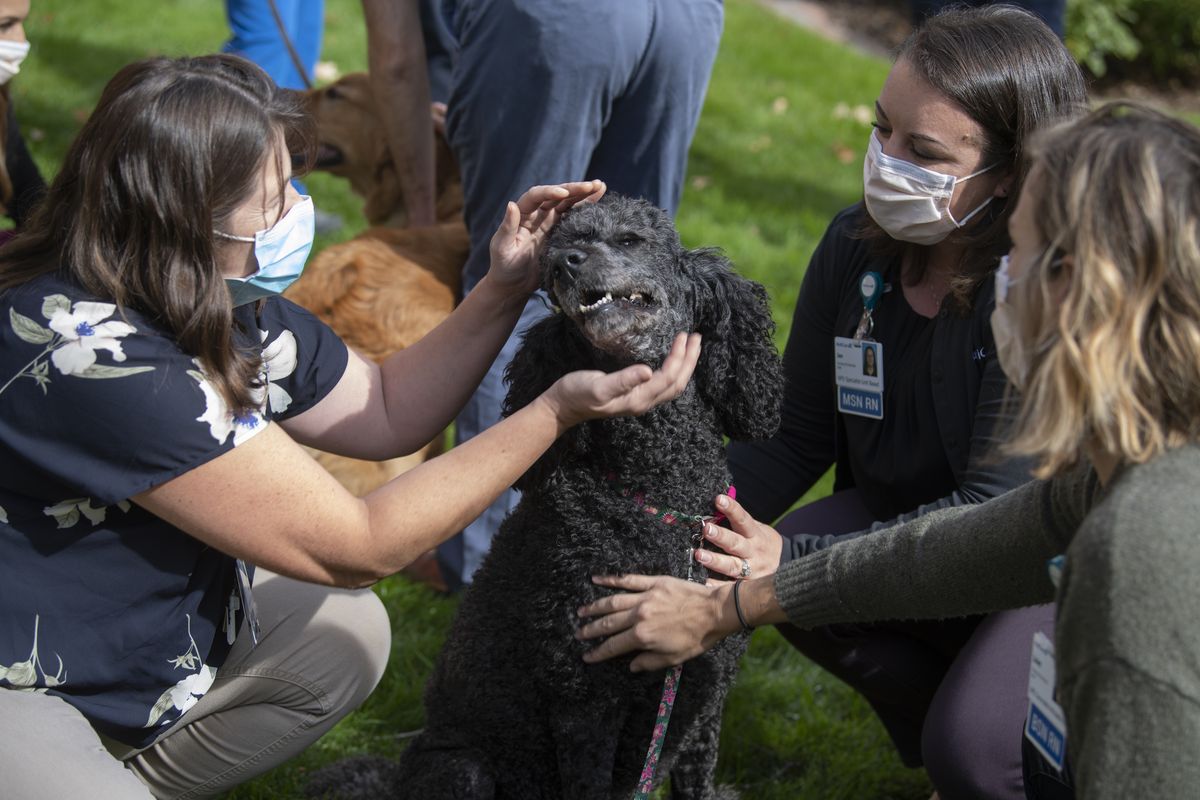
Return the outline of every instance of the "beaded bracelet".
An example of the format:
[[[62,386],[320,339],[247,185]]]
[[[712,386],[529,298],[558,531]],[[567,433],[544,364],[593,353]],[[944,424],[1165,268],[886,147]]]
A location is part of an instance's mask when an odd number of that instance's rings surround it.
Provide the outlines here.
[[[735,580],[733,590],[733,597],[736,613],[739,621],[742,626],[744,632],[749,633],[755,629],[748,623],[744,615],[740,602],[740,588],[743,582],[740,580]]]

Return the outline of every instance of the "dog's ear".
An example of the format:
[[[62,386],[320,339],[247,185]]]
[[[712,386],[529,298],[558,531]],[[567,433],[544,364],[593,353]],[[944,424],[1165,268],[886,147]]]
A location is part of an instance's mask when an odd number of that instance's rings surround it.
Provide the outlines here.
[[[774,327],[766,291],[761,285],[738,275],[729,261],[716,249],[700,249],[682,252],[682,270],[691,279],[692,307],[696,328],[703,336],[702,351],[695,375],[699,390],[716,409],[724,434],[734,439],[769,438],[779,427],[783,384],[781,361],[773,340]]]

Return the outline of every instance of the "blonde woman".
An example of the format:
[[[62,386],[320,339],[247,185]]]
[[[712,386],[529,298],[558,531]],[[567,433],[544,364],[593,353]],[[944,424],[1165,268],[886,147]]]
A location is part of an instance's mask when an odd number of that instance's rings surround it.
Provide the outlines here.
[[[685,660],[740,627],[787,621],[801,627],[889,619],[947,618],[1056,600],[1056,696],[1065,717],[1067,764],[1059,771],[1025,747],[1027,796],[1061,796],[1073,773],[1079,797],[1193,797],[1200,779],[1200,594],[1193,585],[1200,568],[1200,265],[1200,129],[1142,107],[1117,103],[1043,133],[1035,147],[1033,167],[1010,223],[1013,247],[997,275],[997,308],[993,321],[1001,363],[1022,396],[1009,451],[1034,458],[1038,480],[978,506],[937,511],[874,536],[858,538],[786,564],[772,577],[703,586],[661,577],[597,577],[600,584],[624,590],[582,609],[581,639],[608,636],[587,658],[595,661],[638,650],[632,669],[651,669]],[[762,526],[726,500],[733,530],[718,533],[730,546]],[[1045,661],[1034,670],[1046,682]]]

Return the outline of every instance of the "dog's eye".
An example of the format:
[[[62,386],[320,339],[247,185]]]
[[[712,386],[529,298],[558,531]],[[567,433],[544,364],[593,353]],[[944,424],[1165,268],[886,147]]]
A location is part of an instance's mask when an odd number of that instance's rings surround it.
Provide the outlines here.
[[[638,245],[643,241],[641,237],[633,234],[623,234],[617,238],[617,243],[622,247],[632,247]]]
[[[334,100],[342,99],[343,95],[342,91],[335,86],[332,85],[326,88],[325,93],[326,98]]]

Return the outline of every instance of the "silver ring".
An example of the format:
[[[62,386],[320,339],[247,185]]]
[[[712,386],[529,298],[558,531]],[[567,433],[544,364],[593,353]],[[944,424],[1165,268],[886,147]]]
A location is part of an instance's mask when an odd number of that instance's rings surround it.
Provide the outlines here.
[[[742,557],[741,562],[741,569],[740,576],[742,579],[749,578],[751,570],[748,560]]]

